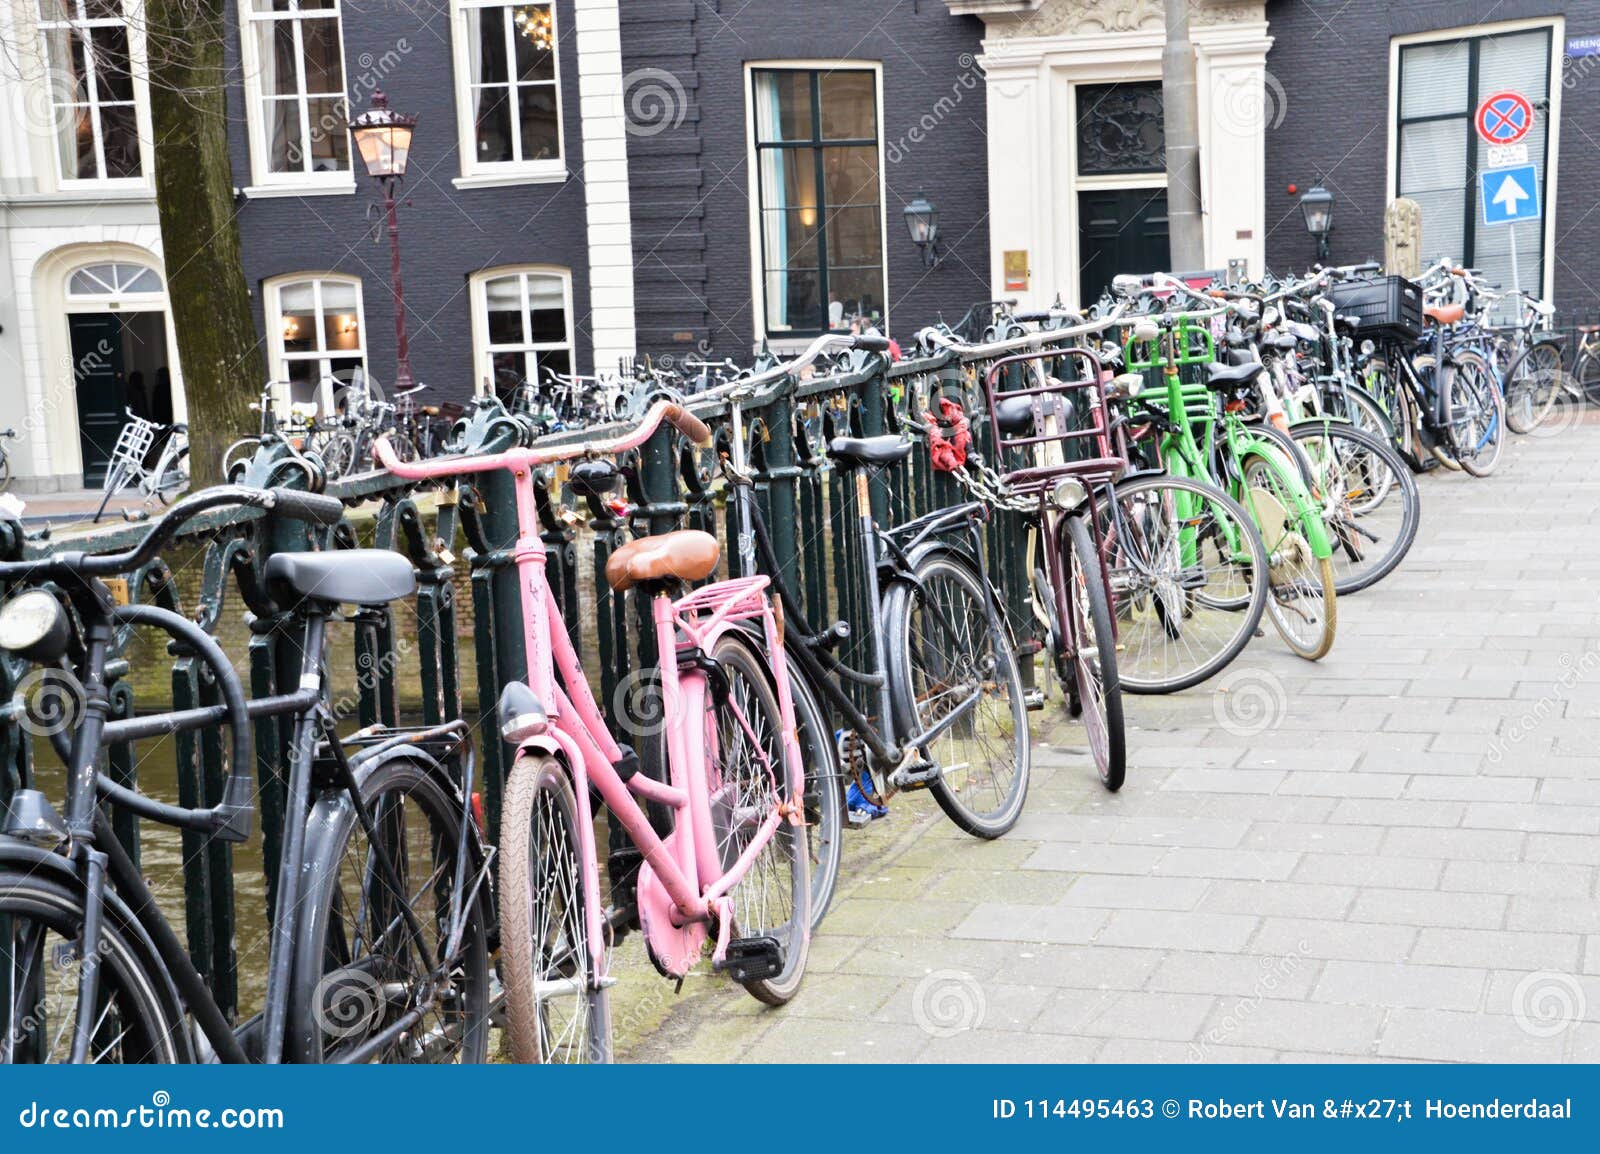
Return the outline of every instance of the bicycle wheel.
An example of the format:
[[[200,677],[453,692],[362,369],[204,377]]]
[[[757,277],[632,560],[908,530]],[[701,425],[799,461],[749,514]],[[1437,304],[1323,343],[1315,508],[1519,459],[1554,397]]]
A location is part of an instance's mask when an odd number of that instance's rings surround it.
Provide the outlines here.
[[[709,787],[712,825],[723,870],[731,870],[755,842],[764,823],[777,807],[787,807],[804,783],[790,779],[782,739],[784,723],[765,655],[746,633],[724,632],[711,651],[726,685],[726,704],[707,715],[707,781]],[[783,967],[777,975],[742,983],[753,998],[771,1005],[783,1005],[798,992],[808,955],[811,923],[808,846],[798,827],[782,819],[730,893],[735,921],[733,937],[774,937],[782,949]]]
[[[507,780],[501,822],[499,885],[502,977],[506,988],[506,1036],[513,1061],[528,1063],[607,1063],[613,1060],[609,991],[598,984],[587,922],[591,890],[585,884],[577,804],[568,773],[554,758],[519,755]]]
[[[8,453],[0,448],[0,493],[5,492],[9,487],[12,477],[11,467]]]
[[[1253,452],[1244,463],[1245,502],[1268,553],[1270,592],[1266,609],[1282,639],[1298,657],[1317,661],[1332,648],[1337,626],[1336,590],[1331,556],[1316,557],[1310,537],[1311,528],[1303,522],[1304,515],[1316,516],[1314,502],[1298,481],[1293,466],[1286,458],[1272,460]]]
[[[1126,772],[1126,739],[1112,615],[1098,552],[1086,517],[1073,515],[1065,517],[1066,536],[1063,542],[1062,572],[1070,584],[1065,599],[1073,621],[1069,633],[1076,650],[1069,657],[1075,675],[1076,695],[1096,766],[1104,786],[1115,793],[1124,784]]]
[[[1335,592],[1346,595],[1368,587],[1396,569],[1414,543],[1420,520],[1420,495],[1411,472],[1388,443],[1350,426],[1334,422],[1311,420],[1292,425],[1290,434],[1314,470],[1313,498],[1320,503],[1324,524],[1334,547]]]
[[[1111,584],[1111,604],[1116,615],[1119,683],[1125,691],[1144,694],[1173,692],[1200,684],[1224,668],[1245,648],[1258,627],[1268,596],[1268,555],[1245,509],[1215,486],[1180,476],[1145,476],[1112,485],[1098,509]]]
[[[155,494],[162,505],[166,505],[176,496],[189,486],[189,477],[188,448],[185,446],[169,461],[161,465],[161,474],[151,480]]]
[[[327,480],[337,480],[353,470],[356,452],[356,443],[354,438],[342,430],[332,429],[319,429],[311,434],[307,442],[307,452],[316,455],[323,463]]]
[[[804,800],[810,876],[810,922],[813,929],[820,925],[836,891],[843,846],[844,820],[844,786],[838,763],[838,751],[821,702],[797,664],[786,655],[797,736],[805,779]]]
[[[940,807],[966,833],[985,838],[998,838],[1013,826],[1021,813],[1029,785],[1031,754],[1020,670],[1000,612],[969,563],[947,553],[930,553],[916,565],[913,582],[895,582],[884,596],[883,628],[887,647],[893,721],[902,739],[926,732],[960,708],[966,711],[920,747],[922,756],[941,770],[929,787]]]
[[[1506,370],[1504,391],[1506,423],[1512,432],[1525,435],[1537,428],[1550,416],[1566,384],[1560,349],[1556,344],[1546,341],[1532,344],[1519,355]]]
[[[1585,345],[1576,357],[1573,369],[1573,377],[1585,402],[1600,402],[1600,357],[1592,346]]]
[[[1461,467],[1454,454],[1454,447],[1448,426],[1448,416],[1444,417],[1437,431],[1426,428],[1420,406],[1413,401],[1407,402],[1412,414],[1412,441],[1425,447],[1433,458],[1441,465],[1453,471],[1459,471]],[[1430,354],[1420,354],[1413,358],[1412,363],[1416,371],[1418,380],[1436,390],[1440,387],[1436,370],[1436,359]]]
[[[466,853],[466,876],[460,876],[463,800],[423,760],[392,755],[365,772],[360,784],[361,799],[373,821],[370,837],[348,793],[330,791],[320,798],[309,815],[305,875],[309,882],[297,936],[289,1009],[289,1054],[298,1062],[340,1061],[362,1053],[368,1060],[386,1063],[481,1063],[487,1059],[489,1024],[488,912],[476,876],[476,853]],[[393,881],[380,863],[385,854],[393,867]],[[421,931],[420,943],[409,922],[413,916]],[[455,906],[458,889],[466,908]]]
[[[1473,477],[1486,477],[1494,471],[1502,454],[1506,425],[1503,399],[1495,384],[1487,363],[1476,353],[1459,354],[1450,379],[1447,403],[1449,436],[1454,443],[1454,456],[1460,467]]]
[[[36,871],[0,871],[0,1065],[69,1062],[79,1009],[80,947],[84,919],[83,900],[78,889]],[[152,946],[116,894],[107,892],[100,934],[99,983],[89,1061],[108,1064],[174,1063],[194,1061],[181,1005]]]

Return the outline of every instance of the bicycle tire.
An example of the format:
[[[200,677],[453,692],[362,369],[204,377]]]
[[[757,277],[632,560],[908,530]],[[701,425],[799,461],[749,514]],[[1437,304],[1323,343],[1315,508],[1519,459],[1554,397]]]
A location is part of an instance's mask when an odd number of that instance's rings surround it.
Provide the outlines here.
[[[188,467],[188,448],[185,447],[177,452],[170,467],[161,476],[153,478],[151,482],[154,493],[163,506],[169,504],[172,497],[188,487],[190,482]]]
[[[1506,425],[1512,432],[1525,435],[1534,431],[1546,420],[1554,409],[1565,383],[1562,373],[1562,360],[1559,348],[1550,342],[1537,342],[1524,349],[1511,363],[1503,376]]]
[[[1337,633],[1337,599],[1331,555],[1316,558],[1306,517],[1321,519],[1308,492],[1291,493],[1284,482],[1296,473],[1292,464],[1272,463],[1266,455],[1254,452],[1243,462],[1242,481],[1250,512],[1268,552],[1270,593],[1266,611],[1279,635],[1295,655],[1314,662],[1330,652]],[[1291,612],[1317,628],[1302,638],[1295,630]],[[1322,606],[1307,615],[1299,603],[1313,601]],[[1293,506],[1305,506],[1305,512],[1296,512]],[[1276,524],[1281,514],[1284,523]]]
[[[788,675],[805,780],[805,811],[810,864],[810,927],[817,929],[835,896],[842,857],[845,820],[844,784],[838,762],[838,750],[819,697],[796,662],[786,654]]]
[[[1166,694],[1205,682],[1232,662],[1254,637],[1265,609],[1269,591],[1267,551],[1245,509],[1229,495],[1207,482],[1174,475],[1147,475],[1111,485],[1098,507],[1112,581],[1111,602],[1118,624],[1118,668],[1120,688],[1131,694]],[[1206,564],[1206,548],[1215,552],[1215,564]]]
[[[1455,444],[1455,456],[1461,469],[1475,478],[1487,477],[1495,470],[1503,453],[1506,425],[1504,399],[1495,385],[1488,364],[1475,353],[1468,352],[1460,355],[1451,380],[1451,394],[1448,400],[1451,436]],[[1483,418],[1483,430],[1478,434],[1475,424],[1463,427],[1455,414],[1463,410]],[[1474,441],[1469,451],[1462,447],[1460,435],[1464,429]]]
[[[552,757],[523,754],[516,759],[506,783],[501,822],[499,869],[501,973],[506,992],[506,1040],[512,1060],[524,1063],[550,1063],[552,1051],[564,1062],[608,1063],[613,1059],[609,991],[595,980],[587,927],[588,903],[599,887],[589,885],[580,851],[577,803],[567,769]],[[539,996],[540,982],[577,984],[574,1004],[582,1008],[571,1019],[578,1032],[572,1043],[554,1047],[548,1042],[551,999]],[[539,920],[543,913],[533,895],[552,896],[547,887],[550,882],[563,887],[558,924]],[[548,955],[565,941],[573,943],[559,958]],[[540,860],[535,860],[533,838],[540,836]]]
[[[1296,423],[1289,431],[1317,472],[1313,494],[1322,507],[1324,521],[1334,545],[1335,591],[1342,595],[1366,589],[1398,568],[1414,543],[1420,523],[1420,493],[1410,469],[1390,445],[1364,431],[1343,423],[1313,420]],[[1375,521],[1363,525],[1360,519],[1371,516],[1379,505],[1392,503],[1392,498],[1398,501],[1401,516],[1388,548],[1373,560],[1360,539],[1373,537]],[[1377,485],[1371,481],[1352,480],[1348,470],[1356,466],[1358,452],[1377,460],[1390,475],[1394,493],[1376,492],[1377,505],[1369,504]],[[1342,556],[1349,564],[1343,573],[1337,559]],[[1355,571],[1356,563],[1366,557],[1369,563]],[[1367,490],[1354,490],[1352,486],[1366,483]],[[1365,505],[1358,498],[1369,494],[1369,503]]]
[[[7,491],[12,480],[12,471],[8,453],[0,448],[0,493]]]
[[[36,1064],[70,1060],[72,1030],[67,1018],[77,1007],[77,966],[58,968],[50,956],[73,958],[83,930],[84,908],[80,890],[39,870],[7,868],[0,872],[0,925],[5,931],[0,957],[0,1020],[7,1024],[0,1038],[0,1063]],[[106,1008],[95,1016],[103,1021],[114,1012],[116,1033],[99,1059],[112,1058],[119,1064],[188,1063],[196,1060],[180,1000],[155,949],[117,894],[108,889],[104,898],[99,955],[101,997]],[[54,972],[60,985],[53,992],[45,986]]]
[[[297,1062],[337,1061],[342,1048],[353,1050],[412,1010],[412,994],[434,986],[437,975],[406,970],[415,943],[393,896],[379,891],[383,875],[348,792],[325,792],[309,814],[305,875],[309,880],[294,953],[286,1052]],[[465,810],[461,797],[420,757],[390,756],[362,772],[360,793],[403,886],[413,887],[412,856],[426,852],[422,889],[400,895],[431,939],[424,941],[427,962],[438,966],[454,913],[443,900],[453,892]],[[481,890],[464,914],[462,935],[454,963],[447,968],[449,990],[432,993],[443,1002],[437,1020],[424,1016],[372,1060],[387,1063],[446,1060],[479,1065],[487,1060],[490,1023],[488,912]],[[408,807],[420,814],[424,824],[415,832],[404,824]],[[407,986],[401,1004],[391,1004],[395,986]],[[352,860],[350,850],[360,842],[367,847]],[[361,919],[353,927],[343,924],[348,913]],[[462,886],[465,895],[474,892],[470,876]],[[367,951],[352,955],[352,942]]]
[[[925,649],[929,640],[916,633],[918,620],[926,613],[927,592],[941,582],[966,601],[965,621],[981,620],[988,653],[978,653],[978,638],[974,635],[946,637],[946,650],[930,654],[935,660],[962,670],[961,662],[947,659],[965,657],[979,675],[987,674],[995,689],[1006,694],[1011,731],[1008,780],[994,809],[979,812],[962,797],[963,788],[942,775],[928,786],[940,808],[966,833],[989,840],[1004,835],[1019,819],[1029,787],[1031,753],[1020,672],[1011,642],[997,607],[973,567],[951,554],[941,551],[926,553],[915,565],[912,581],[894,582],[883,597],[883,631],[887,641],[891,707],[897,734],[910,735],[925,731],[935,720],[924,716],[924,705],[933,699],[917,685],[914,650]],[[940,739],[965,726],[958,724],[940,735]],[[938,762],[924,746],[923,755]],[[971,757],[960,759],[970,767]],[[936,616],[950,617],[941,610]]]
[[[1074,619],[1072,632],[1078,640],[1078,652],[1071,656],[1085,728],[1090,738],[1091,751],[1102,783],[1111,793],[1120,790],[1126,779],[1126,738],[1121,690],[1118,676],[1115,635],[1108,591],[1103,578],[1099,554],[1085,516],[1071,514],[1064,519],[1067,533],[1063,543],[1062,569],[1072,587],[1066,600]],[[1084,651],[1092,649],[1092,658]]]

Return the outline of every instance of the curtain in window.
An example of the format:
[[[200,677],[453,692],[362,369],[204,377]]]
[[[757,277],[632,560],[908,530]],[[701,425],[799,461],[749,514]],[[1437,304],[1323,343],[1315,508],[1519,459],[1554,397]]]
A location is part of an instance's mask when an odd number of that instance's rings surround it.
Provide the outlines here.
[[[786,183],[782,177],[786,154],[780,150],[768,150],[759,153],[762,170],[759,177],[763,191],[760,218],[768,329],[790,328],[789,320],[787,259],[788,253]],[[769,73],[758,77],[754,101],[757,119],[756,131],[758,141],[782,140],[781,118],[782,112],[780,88],[775,74]]]

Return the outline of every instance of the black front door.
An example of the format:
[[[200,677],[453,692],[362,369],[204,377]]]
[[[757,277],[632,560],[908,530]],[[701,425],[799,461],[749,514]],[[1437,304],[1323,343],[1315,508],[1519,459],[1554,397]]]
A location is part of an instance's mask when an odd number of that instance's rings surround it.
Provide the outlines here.
[[[123,361],[123,336],[121,320],[116,314],[73,314],[68,317],[75,378],[79,428],[85,487],[95,488],[102,483],[108,461],[124,422],[126,395]]]
[[[1170,260],[1166,195],[1164,189],[1087,190],[1079,193],[1080,246],[1080,304],[1087,308],[1108,288],[1116,275],[1168,271]]]

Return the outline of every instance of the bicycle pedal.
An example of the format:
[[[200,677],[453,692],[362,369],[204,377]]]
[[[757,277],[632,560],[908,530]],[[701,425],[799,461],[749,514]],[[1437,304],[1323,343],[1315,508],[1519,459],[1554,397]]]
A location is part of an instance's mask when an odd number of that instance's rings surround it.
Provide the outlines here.
[[[938,766],[923,762],[900,767],[891,773],[889,780],[896,789],[904,791],[923,789],[939,779],[941,772]]]
[[[736,982],[745,983],[776,977],[783,972],[785,961],[783,946],[776,938],[767,934],[730,940],[724,959],[712,967],[718,972],[725,973]]]
[[[1044,690],[1036,689],[1025,691],[1023,698],[1025,710],[1029,712],[1038,712],[1043,710],[1045,702]]]

